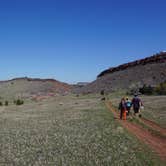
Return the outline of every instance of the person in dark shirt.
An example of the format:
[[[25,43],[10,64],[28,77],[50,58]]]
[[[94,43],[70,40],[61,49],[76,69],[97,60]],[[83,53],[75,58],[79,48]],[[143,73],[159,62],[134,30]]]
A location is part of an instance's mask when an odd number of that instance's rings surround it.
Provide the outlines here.
[[[126,111],[125,98],[122,98],[120,103],[119,103],[120,117],[121,121],[122,119],[125,120],[126,120]]]
[[[141,105],[142,107],[143,105],[143,104],[141,100],[138,96],[139,95],[135,94],[133,99],[132,100],[132,104],[134,112],[134,116],[135,115],[138,113],[139,113]]]

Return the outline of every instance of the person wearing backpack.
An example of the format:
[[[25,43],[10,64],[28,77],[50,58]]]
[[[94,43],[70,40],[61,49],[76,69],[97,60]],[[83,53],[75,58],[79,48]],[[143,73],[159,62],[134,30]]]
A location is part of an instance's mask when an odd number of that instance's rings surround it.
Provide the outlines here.
[[[132,104],[134,112],[134,115],[138,114],[140,111],[140,107],[144,105],[143,104],[141,100],[138,96],[139,95],[135,94],[133,99],[132,100]]]
[[[120,117],[121,121],[122,119],[125,120],[126,120],[126,111],[125,98],[122,98],[120,103],[119,103]]]
[[[130,114],[131,106],[132,106],[132,102],[127,98],[126,97],[125,106],[126,104],[127,116],[131,115]]]

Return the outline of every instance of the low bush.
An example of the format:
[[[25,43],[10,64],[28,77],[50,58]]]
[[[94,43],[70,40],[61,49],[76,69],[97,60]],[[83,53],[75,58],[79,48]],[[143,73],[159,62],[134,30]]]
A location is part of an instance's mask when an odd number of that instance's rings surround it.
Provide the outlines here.
[[[14,104],[19,105],[23,105],[24,103],[24,101],[20,99],[16,99],[18,100],[14,100]]]
[[[3,104],[0,100],[0,106],[3,106]]]
[[[139,88],[139,92],[142,94],[150,95],[155,94],[155,88],[149,85],[147,85],[149,86],[145,85],[141,88]]]
[[[155,92],[160,95],[166,95],[166,81],[162,83],[161,83],[157,86],[155,88]]]
[[[100,94],[103,96],[104,94],[105,96],[105,90],[101,90]]]
[[[149,85],[144,84],[143,87],[139,88],[138,92],[136,93],[140,93],[146,95],[166,95],[166,81],[162,83],[161,83],[158,85],[154,87],[153,87]],[[127,92],[127,95],[135,94],[133,93],[136,92],[135,89],[131,89],[131,90]]]
[[[7,105],[8,107],[9,103],[6,99],[5,104],[6,107]]]

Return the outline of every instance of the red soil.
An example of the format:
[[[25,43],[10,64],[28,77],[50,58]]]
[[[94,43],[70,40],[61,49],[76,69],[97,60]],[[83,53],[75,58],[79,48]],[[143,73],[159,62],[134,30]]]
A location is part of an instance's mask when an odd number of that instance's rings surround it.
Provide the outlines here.
[[[120,120],[119,117],[118,113],[116,112],[111,103],[111,102],[107,103],[106,104],[109,109],[114,115],[116,119],[120,122],[123,127],[127,129],[127,130],[133,134],[141,141],[149,146],[155,153],[159,155],[160,158],[166,161],[166,139],[165,139],[162,137],[156,136],[158,135],[153,135],[152,133],[141,126],[139,125],[128,121]],[[165,129],[160,127],[160,126],[155,123],[144,118],[141,120],[147,125],[153,127],[154,130],[160,131],[162,135],[166,135]]]
[[[143,123],[157,131],[161,133],[166,137],[166,129],[164,128],[163,128],[156,123],[152,121],[142,117],[141,120]]]

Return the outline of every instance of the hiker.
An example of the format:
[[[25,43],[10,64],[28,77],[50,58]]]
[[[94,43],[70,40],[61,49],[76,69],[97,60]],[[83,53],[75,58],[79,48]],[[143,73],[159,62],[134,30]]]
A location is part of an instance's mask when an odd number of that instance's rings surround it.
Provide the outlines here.
[[[130,114],[130,112],[132,104],[130,100],[129,100],[127,96],[125,103],[127,112],[127,116],[131,115]]]
[[[121,121],[122,119],[125,120],[126,120],[126,111],[125,98],[122,98],[120,103],[119,103],[120,117]]]
[[[134,112],[134,115],[138,114],[140,111],[140,107],[144,105],[143,104],[141,100],[138,96],[139,95],[135,94],[133,99],[132,100],[132,104]]]

